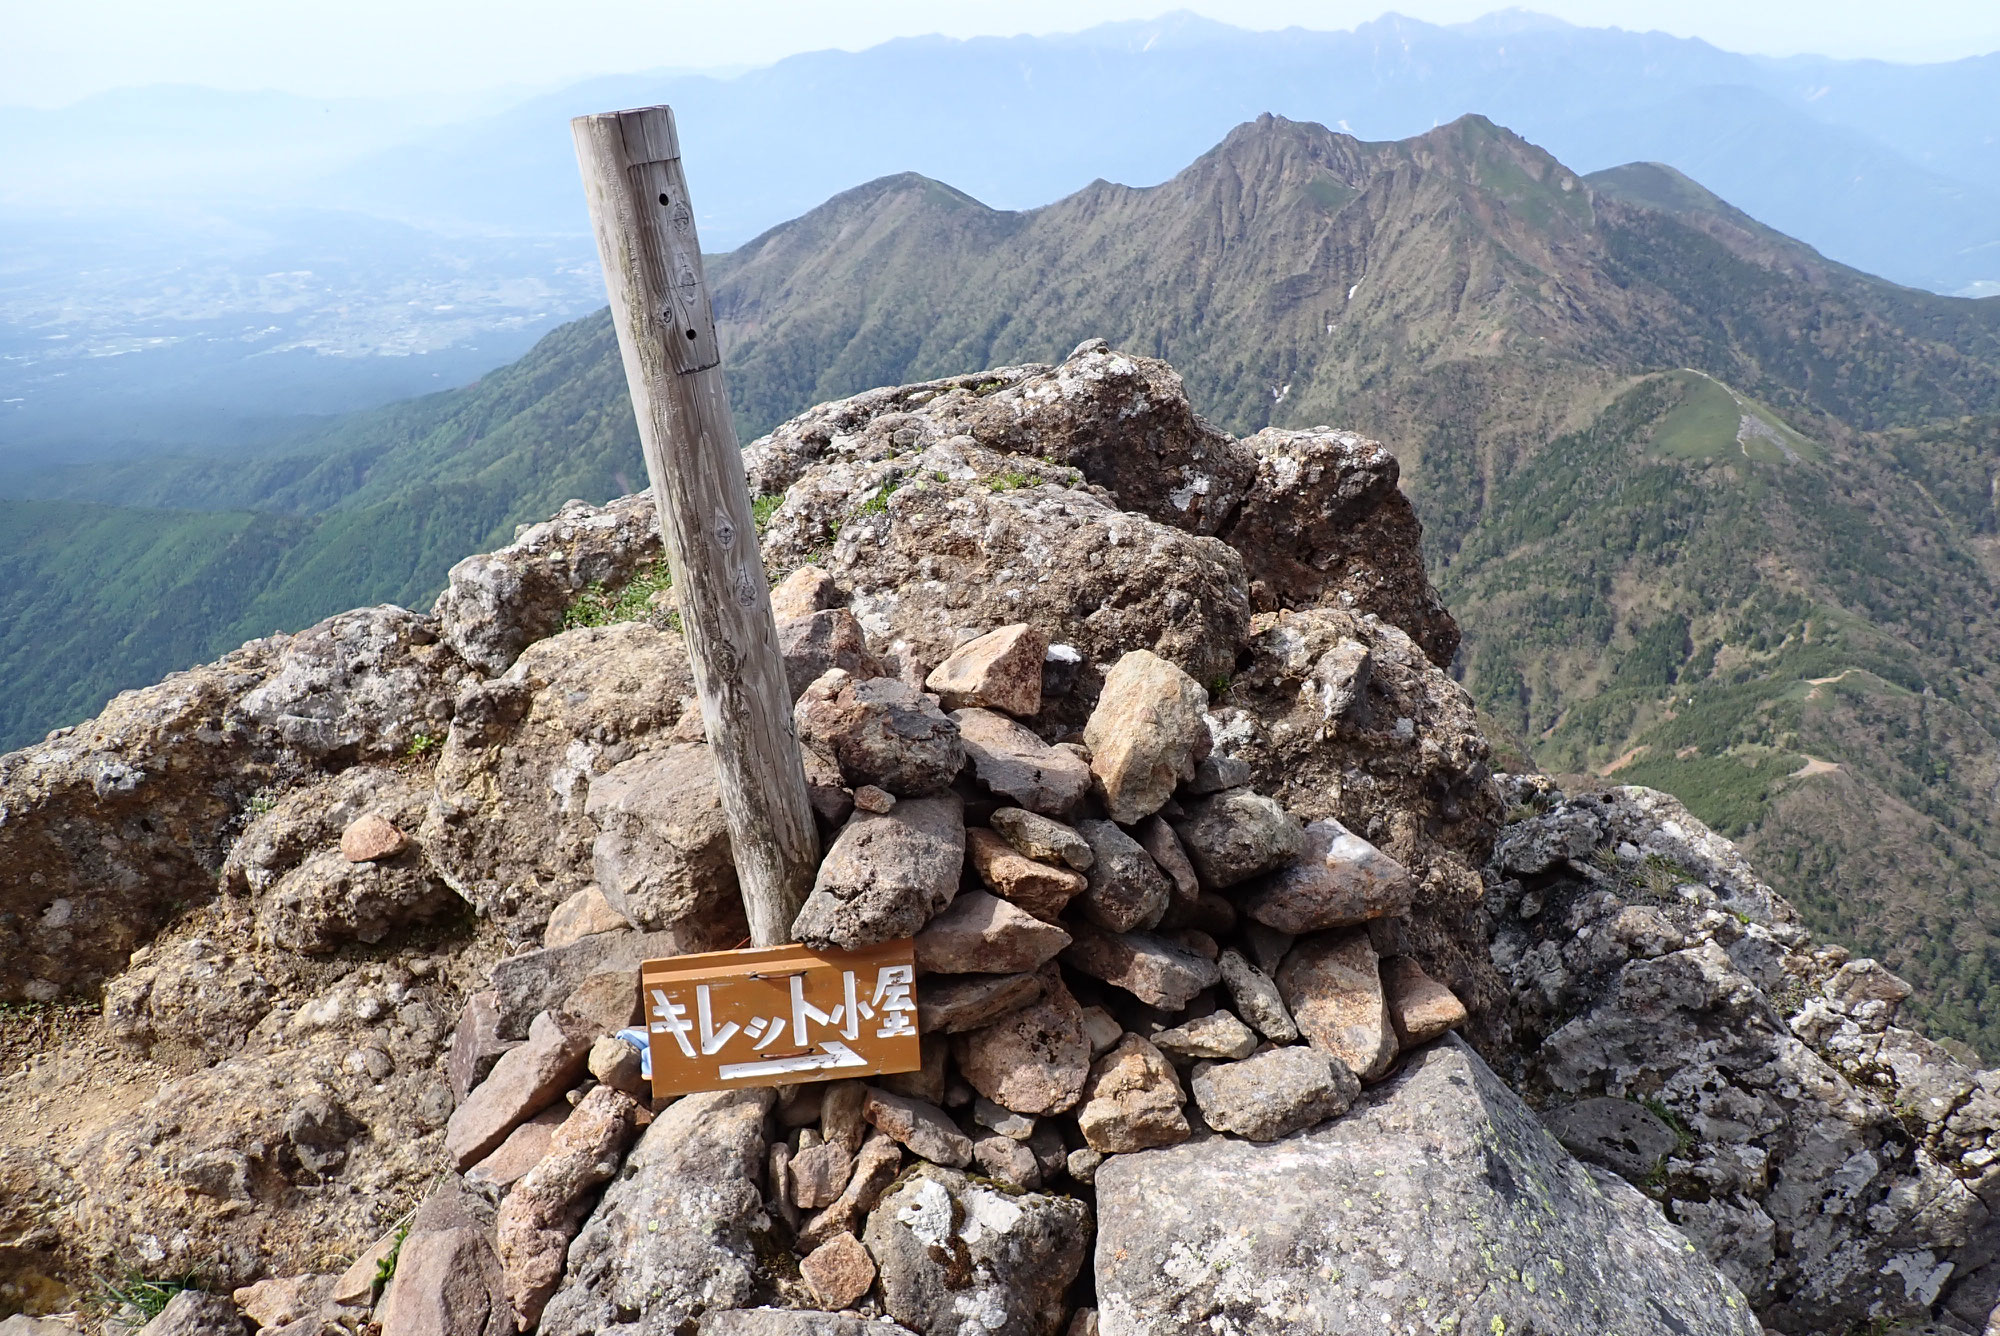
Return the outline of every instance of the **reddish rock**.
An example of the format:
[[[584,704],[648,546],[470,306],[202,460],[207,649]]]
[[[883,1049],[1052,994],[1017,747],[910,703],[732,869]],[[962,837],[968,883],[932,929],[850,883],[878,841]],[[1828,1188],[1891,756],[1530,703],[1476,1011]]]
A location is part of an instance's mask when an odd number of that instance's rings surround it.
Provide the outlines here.
[[[770,597],[774,618],[780,622],[793,618],[810,616],[815,612],[835,606],[839,600],[839,591],[832,577],[824,569],[808,563],[795,570],[771,590]]]
[[[1038,714],[1041,704],[1043,664],[1049,641],[1042,632],[1027,624],[1015,624],[984,634],[959,647],[926,677],[925,688],[938,694],[945,708],[985,707],[1024,719]]]
[[[409,838],[387,819],[377,814],[370,813],[362,816],[348,825],[342,833],[339,844],[342,855],[350,864],[391,859],[409,846]]]
[[[823,1308],[835,1311],[849,1308],[865,1296],[874,1283],[876,1274],[875,1264],[867,1249],[853,1233],[843,1231],[810,1252],[800,1263],[800,1273]]]
[[[1132,650],[1123,656],[1106,676],[1100,698],[1086,725],[1083,738],[1091,753],[1091,764],[1113,821],[1132,825],[1160,810],[1180,783],[1189,778],[1211,744],[1205,720],[1207,693],[1200,683],[1176,666],[1147,650]]]
[[[1367,1082],[1387,1073],[1399,1049],[1383,991],[1376,953],[1365,929],[1353,928],[1301,938],[1282,963],[1275,979],[1299,1029],[1314,1046],[1342,1063],[1358,1078]]]
[[[446,1126],[445,1152],[456,1168],[463,1171],[497,1148],[519,1123],[550,1105],[583,1076],[589,1050],[597,1035],[594,1028],[564,1013],[542,1013],[531,1024],[527,1041],[504,1054],[487,1077],[452,1115]]]
[[[564,900],[552,913],[544,933],[543,948],[558,948],[595,934],[629,929],[633,926],[625,917],[612,907],[600,889],[595,884],[585,887]]]
[[[1285,932],[1300,933],[1359,923],[1408,911],[1415,893],[1415,883],[1401,864],[1332,819],[1322,819],[1305,827],[1306,847],[1299,859],[1267,876],[1243,903],[1244,912],[1251,918]]]
[[[977,891],[962,892],[913,938],[917,971],[954,974],[977,973],[1016,973],[1034,970],[1058,954],[1071,940],[1067,932],[996,896]]]
[[[1400,1046],[1406,1049],[1427,1042],[1464,1023],[1468,1014],[1462,1002],[1447,986],[1430,977],[1415,959],[1405,956],[1392,956],[1381,960],[1380,969],[1389,1018]]]
[[[865,1098],[864,1115],[869,1123],[922,1158],[954,1168],[961,1168],[971,1162],[972,1143],[941,1109],[925,1102],[870,1088]]]
[[[1055,818],[1076,810],[1090,791],[1091,777],[1088,766],[1066,748],[1051,746],[1026,727],[1005,716],[989,710],[968,707],[951,713],[977,779],[996,795],[1027,810]]]
[[[566,1103],[558,1101],[515,1128],[499,1146],[465,1173],[466,1184],[494,1196],[523,1177],[546,1156],[556,1131],[573,1112]]]
[[[563,1277],[567,1249],[591,1203],[592,1190],[617,1172],[635,1128],[639,1104],[628,1095],[604,1085],[590,1091],[552,1138],[548,1154],[514,1186],[501,1205],[496,1222],[496,1246],[505,1279],[508,1301],[522,1330],[532,1330]]]
[[[919,1027],[922,1033],[947,1035],[984,1028],[1036,1001],[1042,994],[1042,981],[1035,972],[1007,975],[927,976],[917,989]]]
[[[1078,1128],[1091,1148],[1107,1155],[1179,1143],[1192,1134],[1181,1108],[1185,1097],[1174,1069],[1154,1045],[1137,1035],[1127,1035],[1092,1066],[1077,1113]]]
[[[1041,969],[1042,999],[988,1027],[955,1037],[955,1053],[961,1074],[979,1093],[1008,1110],[1037,1116],[1069,1110],[1080,1097],[1089,1068],[1090,1049],[1083,1026],[1082,1009],[1061,980],[1059,968],[1052,963]]]
[[[834,1203],[845,1188],[852,1166],[852,1155],[844,1144],[824,1142],[810,1147],[802,1147],[792,1158],[789,1169],[792,1200],[801,1208],[817,1210]]]
[[[1054,923],[1072,899],[1089,885],[1081,873],[1028,858],[991,829],[967,828],[967,855],[980,879],[990,890],[1036,917]]]

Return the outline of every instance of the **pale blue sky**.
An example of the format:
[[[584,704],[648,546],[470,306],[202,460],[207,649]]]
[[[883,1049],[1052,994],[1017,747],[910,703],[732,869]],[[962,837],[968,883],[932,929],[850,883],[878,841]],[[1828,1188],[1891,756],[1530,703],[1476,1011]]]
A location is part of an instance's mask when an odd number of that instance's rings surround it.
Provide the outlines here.
[[[237,89],[269,88],[320,96],[462,93],[511,85],[549,86],[578,77],[651,68],[760,64],[803,50],[864,47],[900,35],[942,32],[954,36],[1069,31],[1114,19],[1148,18],[1181,7],[1247,27],[1341,29],[1378,16],[1386,6],[1357,0],[1191,0],[843,0],[403,0],[0,0],[0,103],[59,105],[107,88],[167,82]],[[1913,60],[1950,59],[2000,49],[2000,0],[1543,0],[1528,7],[1580,24],[1661,30],[1739,51]],[[1401,0],[1394,9],[1433,22],[1459,22],[1500,7],[1489,0]]]

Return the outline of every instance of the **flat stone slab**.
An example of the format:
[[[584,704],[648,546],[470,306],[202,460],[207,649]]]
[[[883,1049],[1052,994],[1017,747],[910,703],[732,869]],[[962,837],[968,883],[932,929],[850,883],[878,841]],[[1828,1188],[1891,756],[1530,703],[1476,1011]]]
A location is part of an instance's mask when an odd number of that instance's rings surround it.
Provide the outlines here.
[[[1624,1336],[1761,1336],[1743,1294],[1638,1191],[1571,1158],[1523,1104],[1462,1041],[1447,1036],[1333,1122],[1265,1145],[1221,1136],[1109,1158],[1096,1170],[1099,1222],[1095,1261],[1100,1330],[1107,1336],[1171,1336],[1210,1330],[1238,1336],[1345,1336],[1360,1332],[1450,1332],[1463,1336],[1617,1332]]]

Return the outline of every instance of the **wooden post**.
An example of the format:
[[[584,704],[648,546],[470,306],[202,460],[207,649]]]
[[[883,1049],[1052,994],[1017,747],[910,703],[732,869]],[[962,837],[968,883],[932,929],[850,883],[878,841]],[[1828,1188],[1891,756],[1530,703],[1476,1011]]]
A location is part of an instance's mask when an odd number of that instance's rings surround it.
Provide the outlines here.
[[[572,128],[633,407],[671,569],[707,736],[719,773],[721,797],[754,944],[769,947],[791,942],[791,925],[816,876],[817,842],[792,716],[792,705],[742,465],[727,401],[713,317],[671,109],[660,106],[575,118]]]

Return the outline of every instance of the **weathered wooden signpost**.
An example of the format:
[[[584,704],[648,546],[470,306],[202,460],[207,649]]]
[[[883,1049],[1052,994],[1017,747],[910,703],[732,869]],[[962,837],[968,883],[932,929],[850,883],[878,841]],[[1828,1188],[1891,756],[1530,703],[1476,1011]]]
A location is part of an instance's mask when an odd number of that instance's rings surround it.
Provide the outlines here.
[[[753,943],[759,948],[781,947],[814,880],[817,842],[792,719],[792,704],[720,363],[720,352],[671,108],[660,106],[575,118],[572,129],[641,442],[657,507]],[[815,952],[802,948],[716,953],[648,963],[642,975],[656,1095],[912,1070],[919,1066],[908,942],[862,952]]]

